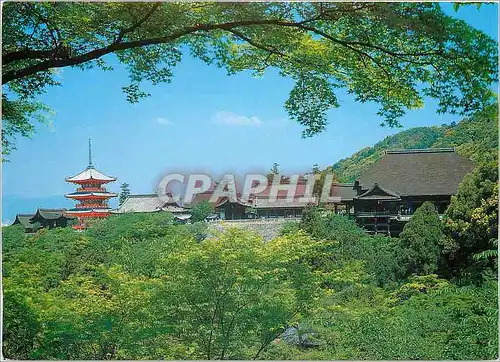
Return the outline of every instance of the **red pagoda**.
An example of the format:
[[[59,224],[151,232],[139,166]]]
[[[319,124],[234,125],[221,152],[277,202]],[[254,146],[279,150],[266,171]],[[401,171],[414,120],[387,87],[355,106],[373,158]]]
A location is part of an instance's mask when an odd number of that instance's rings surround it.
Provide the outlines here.
[[[75,176],[66,179],[67,182],[73,183],[79,186],[76,191],[65,195],[64,197],[80,201],[74,208],[67,211],[68,216],[77,217],[78,223],[72,227],[77,230],[81,230],[85,229],[89,220],[107,217],[110,213],[110,209],[108,205],[108,199],[118,196],[117,194],[109,192],[102,186],[107,183],[116,181],[116,178],[107,176],[99,171],[93,166],[92,161],[91,142],[89,138],[89,164],[87,168]]]

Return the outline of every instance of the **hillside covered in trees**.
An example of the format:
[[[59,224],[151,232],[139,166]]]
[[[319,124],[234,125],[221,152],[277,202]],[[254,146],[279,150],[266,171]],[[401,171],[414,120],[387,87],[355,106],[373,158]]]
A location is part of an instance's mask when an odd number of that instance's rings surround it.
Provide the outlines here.
[[[450,147],[455,147],[458,153],[475,161],[480,161],[485,155],[498,150],[498,107],[496,103],[483,111],[463,120],[457,124],[428,127],[418,127],[403,131],[388,137],[371,147],[367,147],[346,158],[337,162],[331,167],[340,182],[352,182],[370,166],[380,159],[386,150],[395,149],[416,149]]]

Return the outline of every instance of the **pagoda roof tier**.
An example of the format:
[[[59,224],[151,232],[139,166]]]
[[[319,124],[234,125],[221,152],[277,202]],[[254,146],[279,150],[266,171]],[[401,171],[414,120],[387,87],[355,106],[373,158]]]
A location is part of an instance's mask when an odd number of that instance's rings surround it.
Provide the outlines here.
[[[73,192],[75,193],[70,193],[65,195],[66,198],[79,199],[105,199],[119,196],[115,193],[107,192]]]
[[[85,170],[74,176],[66,179],[67,182],[78,183],[82,183],[95,181],[101,183],[105,183],[109,182],[116,181],[116,178],[108,176],[99,171],[92,166],[88,166]]]
[[[67,214],[71,216],[71,217],[82,218],[93,218],[106,217],[110,215],[110,208],[91,208],[87,209],[83,208],[81,209],[72,209],[67,211]]]
[[[109,207],[105,207],[101,208],[92,207],[90,208],[77,208],[71,209],[66,211],[67,214],[73,215],[90,213],[94,212],[99,213],[109,213],[110,209],[111,210]]]
[[[91,210],[80,212],[73,212],[70,214],[78,218],[95,218],[106,217],[110,215],[110,213],[108,210],[98,209],[93,209],[95,210]]]

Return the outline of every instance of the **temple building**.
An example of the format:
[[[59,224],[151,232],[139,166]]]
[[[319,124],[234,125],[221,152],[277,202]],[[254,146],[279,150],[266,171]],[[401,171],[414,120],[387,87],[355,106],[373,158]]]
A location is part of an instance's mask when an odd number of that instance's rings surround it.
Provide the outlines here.
[[[38,208],[35,214],[18,214],[12,225],[20,224],[24,227],[25,231],[29,233],[34,232],[40,229],[45,228],[51,229],[57,227],[65,227],[73,224],[74,217],[66,214],[67,210],[65,209],[48,209]]]
[[[186,220],[190,218],[190,215],[185,208],[181,207],[177,202],[165,202],[156,194],[142,194],[140,195],[129,195],[119,207],[119,208],[110,212],[114,214],[133,213],[146,213],[169,212],[173,213],[174,217],[179,220]]]
[[[85,229],[89,221],[100,218],[104,218],[110,215],[110,209],[108,205],[108,200],[118,195],[115,193],[108,192],[104,186],[107,183],[116,181],[116,178],[108,176],[97,170],[92,163],[92,157],[91,142],[89,139],[89,164],[85,170],[72,177],[66,178],[66,181],[78,185],[76,192],[70,193],[65,195],[66,198],[72,199],[78,202],[74,208],[67,211],[66,215],[77,218],[78,222],[72,227],[78,230]]]
[[[452,195],[456,194],[459,186],[465,175],[473,170],[474,165],[472,161],[455,153],[453,148],[446,148],[442,149],[427,149],[386,151],[385,155],[354,182],[353,187],[357,194],[353,197],[354,215],[359,225],[363,227],[368,231],[375,234],[382,233],[392,235],[398,235],[415,210],[426,201],[431,201],[435,206],[438,213],[443,214],[450,203]]]
[[[299,200],[307,195],[308,193],[307,185],[304,179],[299,179],[295,188],[295,193],[293,198],[288,198],[288,193],[284,190],[278,190],[276,196],[276,200],[270,200],[271,189],[271,185],[267,186],[262,192],[250,195],[250,199],[248,201],[258,217],[261,218],[300,218],[302,214],[303,209],[309,205],[318,206],[318,201],[316,200],[309,203],[305,203]],[[286,182],[282,180],[282,184],[286,184]]]
[[[15,219],[12,225],[22,225],[25,231],[26,232],[30,233],[34,232],[39,229],[39,225],[36,225],[30,221],[33,218],[34,214],[17,214]]]
[[[213,190],[201,193],[194,195],[193,200],[189,203],[184,203],[183,207],[188,211],[194,206],[203,201],[209,201],[213,206],[215,214],[210,218],[218,218],[226,220],[235,220],[248,218],[247,212],[248,207],[250,207],[251,203],[243,201],[238,193],[237,196],[237,200],[233,201],[230,200],[230,197],[226,196],[220,197],[216,200],[212,202],[211,199]]]

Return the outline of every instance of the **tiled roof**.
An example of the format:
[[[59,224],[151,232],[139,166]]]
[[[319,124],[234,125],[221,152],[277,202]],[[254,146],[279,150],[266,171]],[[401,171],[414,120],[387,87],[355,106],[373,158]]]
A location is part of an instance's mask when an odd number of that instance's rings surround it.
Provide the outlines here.
[[[365,200],[369,199],[378,200],[400,200],[400,198],[398,194],[397,193],[387,189],[383,188],[376,183],[369,189],[369,190],[360,195],[355,197],[357,199],[361,199]]]
[[[67,182],[81,182],[87,180],[95,180],[107,182],[115,181],[117,179],[116,178],[108,176],[99,171],[93,167],[89,166],[85,170],[74,176],[66,179]]]
[[[70,193],[65,195],[65,197],[70,198],[86,197],[90,196],[101,197],[114,197],[119,196],[115,193],[107,192],[73,192],[75,193]]]
[[[162,207],[165,203],[161,200],[157,194],[147,194],[143,195],[129,195],[120,207],[116,210],[118,213],[133,212],[154,212],[161,211]]]
[[[33,217],[31,221],[43,219],[48,220],[55,220],[65,216],[65,213],[68,211],[65,209],[43,209],[39,208],[36,213]]]
[[[190,202],[185,202],[184,201],[183,206],[187,208],[191,208],[195,205],[203,201],[207,201],[209,202],[212,195],[212,191],[206,191],[206,192],[195,194]],[[219,202],[223,201],[223,199],[222,198],[218,198],[215,202],[211,202],[214,206],[214,207],[218,206]]]
[[[123,203],[118,209],[113,211],[113,213],[139,212],[157,212],[161,211],[176,212],[181,212],[185,210],[174,202],[170,203],[166,203],[156,194],[145,194],[143,195],[129,195]]]
[[[66,211],[66,215],[71,214],[77,214],[96,213],[107,213],[111,211],[111,210],[112,209],[103,207],[104,208],[76,208]]]
[[[423,150],[399,150],[389,151],[358,179],[364,190],[376,183],[387,189],[397,193],[402,196],[423,195],[452,195],[456,193],[459,185],[465,175],[473,170],[474,164],[469,160],[457,154],[451,149],[427,149]]]
[[[307,184],[301,183],[297,183],[295,187],[295,198],[299,198],[304,196],[308,190],[307,188]],[[251,195],[251,197],[258,197],[260,198],[269,196],[271,193],[271,189],[272,185],[270,183],[262,192],[256,193]],[[277,198],[286,198],[287,196],[287,191],[285,190],[278,190],[277,194]],[[284,187],[287,186],[291,186],[288,184],[282,184],[280,185]],[[311,192],[309,193],[312,193],[312,189]]]
[[[35,226],[31,221],[31,219],[36,215],[34,214],[18,214],[17,213],[16,218],[12,225],[19,224],[20,224],[26,229],[31,229],[35,228]]]
[[[199,193],[194,195],[192,201],[188,203],[184,203],[183,206],[186,208],[191,208],[195,205],[203,201],[207,201],[211,203],[214,207],[218,207],[223,205],[227,202],[229,201],[229,197],[220,197],[214,202],[210,201],[213,191],[206,191],[208,192]],[[250,204],[240,199],[240,195],[237,194],[237,199],[238,197],[237,203],[247,206],[250,206]]]
[[[357,195],[356,190],[352,187],[355,185],[351,184],[347,184],[333,183],[331,188],[330,195],[332,197],[340,197],[342,202],[343,201],[352,201],[355,196]]]

